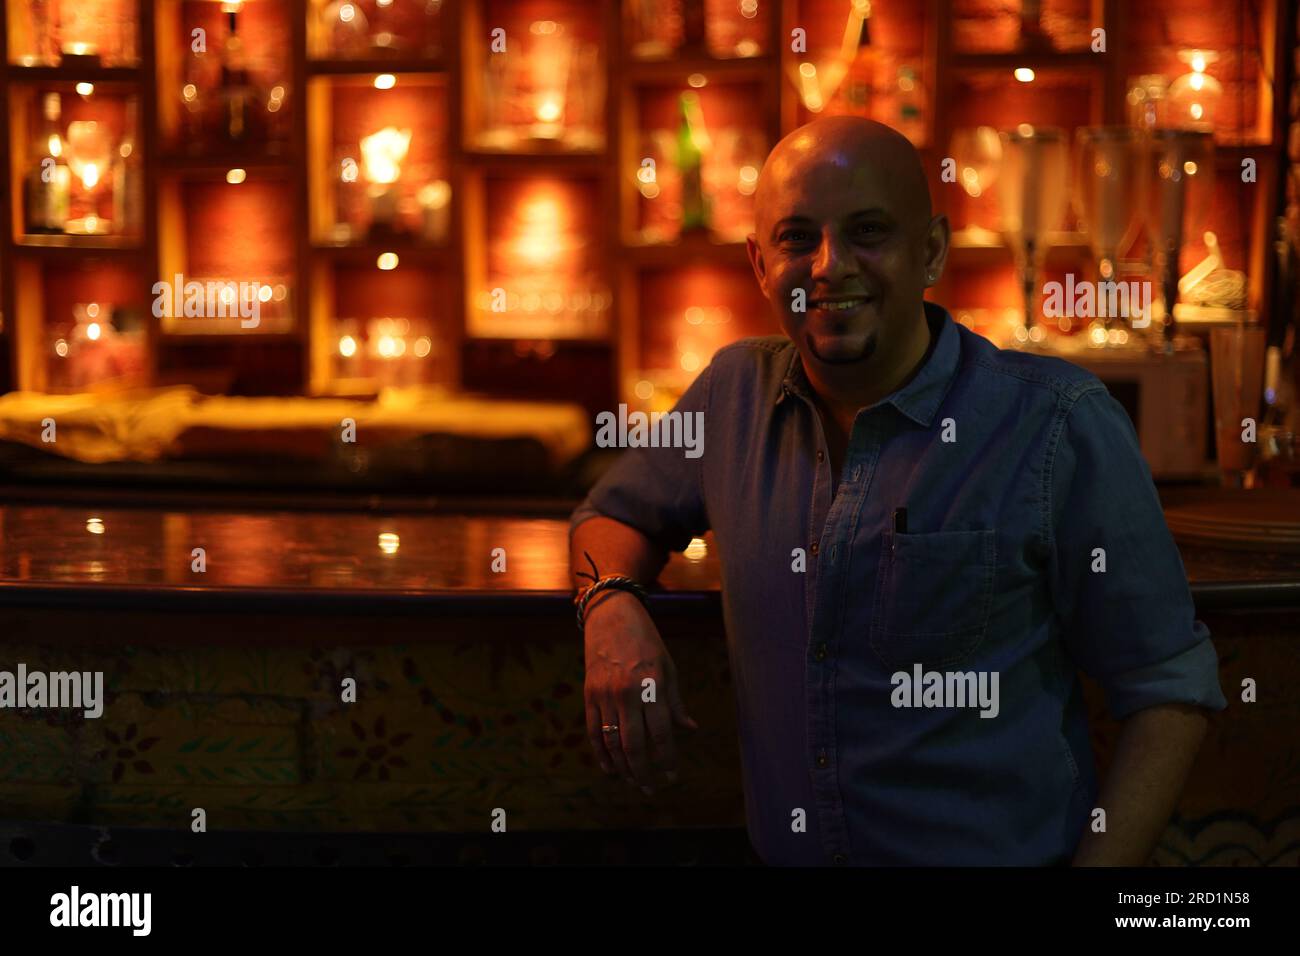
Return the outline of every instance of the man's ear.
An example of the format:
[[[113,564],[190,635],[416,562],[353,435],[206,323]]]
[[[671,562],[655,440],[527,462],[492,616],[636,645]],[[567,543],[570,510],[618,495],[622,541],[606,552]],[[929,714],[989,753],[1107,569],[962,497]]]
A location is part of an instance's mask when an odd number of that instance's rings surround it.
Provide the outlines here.
[[[951,228],[946,216],[941,214],[933,218],[928,225],[925,240],[925,287],[930,288],[937,284],[942,277],[951,240]]]
[[[746,245],[748,257],[761,290],[764,296],[769,298],[767,289],[766,268],[756,234],[752,233],[746,237]]]

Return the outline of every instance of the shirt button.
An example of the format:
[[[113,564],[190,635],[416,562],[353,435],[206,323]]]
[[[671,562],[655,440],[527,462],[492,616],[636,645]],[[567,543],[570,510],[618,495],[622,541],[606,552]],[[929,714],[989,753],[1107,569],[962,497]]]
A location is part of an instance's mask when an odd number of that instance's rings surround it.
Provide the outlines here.
[[[819,551],[819,542],[815,542],[811,544],[810,550],[813,555],[817,555]]]
[[[846,857],[842,854],[837,853],[833,856],[833,860],[834,864],[839,865],[844,865],[846,862]]]
[[[824,461],[825,454],[823,450],[819,450],[817,453],[817,461],[820,463]]]
[[[825,659],[828,652],[826,643],[820,643],[816,649],[816,659],[820,661]]]
[[[817,766],[820,768],[825,768],[828,764],[828,760],[824,752],[818,754],[816,760]]]

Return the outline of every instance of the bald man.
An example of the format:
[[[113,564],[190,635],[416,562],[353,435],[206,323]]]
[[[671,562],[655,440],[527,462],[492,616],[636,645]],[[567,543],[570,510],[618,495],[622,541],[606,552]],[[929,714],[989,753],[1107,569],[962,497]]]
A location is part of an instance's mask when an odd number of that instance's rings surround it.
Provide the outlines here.
[[[743,340],[719,350],[674,409],[704,421],[703,453],[692,457],[671,446],[625,451],[571,517],[574,585],[583,588],[587,731],[602,767],[650,791],[674,779],[675,728],[696,728],[679,695],[676,671],[637,588],[656,579],[669,553],[711,529],[720,559],[727,642],[735,688],[749,835],[767,864],[965,865],[1141,864],[1147,860],[1172,810],[1206,727],[1206,711],[1225,708],[1210,636],[1195,616],[1185,575],[1128,416],[1094,375],[1058,359],[999,350],[922,297],[942,276],[951,233],[945,216],[934,216],[920,158],[903,135],[877,123],[844,117],[821,119],[791,133],[774,148],[761,173],[748,258],[784,335]],[[1122,728],[1104,787],[1096,780],[1078,672],[1096,679]],[[644,700],[643,679],[656,680],[655,701]]]

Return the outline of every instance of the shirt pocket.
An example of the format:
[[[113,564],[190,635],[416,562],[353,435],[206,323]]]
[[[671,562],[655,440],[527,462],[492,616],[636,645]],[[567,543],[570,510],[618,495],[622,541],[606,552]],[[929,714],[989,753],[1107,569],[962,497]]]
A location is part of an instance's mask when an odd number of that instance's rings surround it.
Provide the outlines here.
[[[996,533],[991,529],[909,534],[886,530],[869,643],[879,658],[892,669],[909,669],[918,662],[926,670],[949,667],[968,659],[984,638],[992,605],[996,559]]]

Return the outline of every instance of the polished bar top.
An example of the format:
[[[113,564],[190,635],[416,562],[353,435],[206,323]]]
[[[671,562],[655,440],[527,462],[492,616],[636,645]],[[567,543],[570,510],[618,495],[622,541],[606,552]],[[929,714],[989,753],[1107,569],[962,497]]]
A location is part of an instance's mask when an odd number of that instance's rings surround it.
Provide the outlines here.
[[[196,510],[185,508],[33,503],[0,505],[0,603],[114,606],[256,608],[308,601],[317,608],[411,610],[442,606],[474,613],[526,613],[570,608],[566,518],[454,513],[256,510]],[[1300,606],[1300,556],[1183,548],[1182,553],[1198,608]],[[719,571],[711,535],[669,561],[653,599],[660,609],[707,612],[719,610]]]

